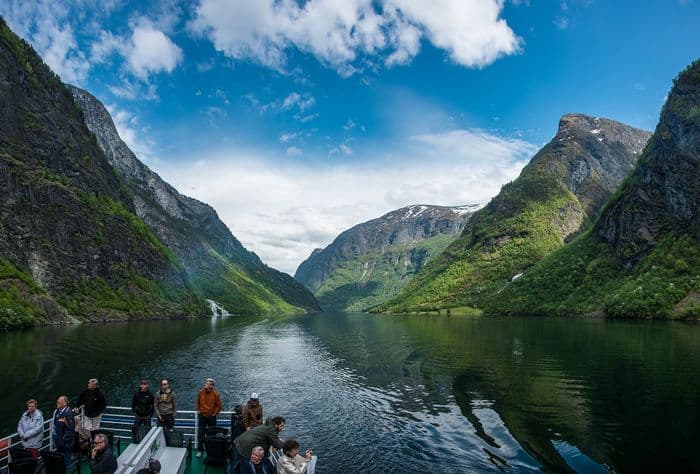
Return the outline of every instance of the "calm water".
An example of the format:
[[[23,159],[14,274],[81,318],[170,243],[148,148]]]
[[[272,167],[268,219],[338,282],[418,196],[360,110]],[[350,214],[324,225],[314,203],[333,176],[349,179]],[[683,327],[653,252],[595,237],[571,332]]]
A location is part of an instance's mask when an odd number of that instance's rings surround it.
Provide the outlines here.
[[[205,376],[214,376],[227,409],[245,400],[251,391],[260,392],[266,416],[281,414],[288,420],[284,436],[297,436],[303,448],[312,447],[320,459],[318,472],[526,472],[537,470],[552,472],[649,472],[700,471],[696,450],[700,442],[700,326],[671,323],[640,323],[528,318],[402,317],[355,314],[325,314],[281,319],[239,318],[187,321],[168,321],[42,329],[0,334],[0,427],[3,433],[12,430],[27,398],[37,398],[45,414],[61,392],[74,396],[93,375],[99,378],[111,404],[128,405],[139,378],[169,376],[181,409],[190,408]]]

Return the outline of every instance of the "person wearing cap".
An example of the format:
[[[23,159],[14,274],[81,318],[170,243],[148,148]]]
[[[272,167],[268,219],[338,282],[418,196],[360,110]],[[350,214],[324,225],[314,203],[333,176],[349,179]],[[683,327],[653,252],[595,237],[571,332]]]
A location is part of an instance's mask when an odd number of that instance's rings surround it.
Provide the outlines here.
[[[199,392],[196,402],[196,409],[198,413],[198,448],[197,457],[201,457],[204,450],[204,440],[207,427],[216,427],[217,423],[217,417],[222,407],[220,396],[218,392],[214,388],[215,381],[212,377],[205,380],[204,386]]]
[[[106,409],[107,403],[105,396],[98,387],[98,380],[94,378],[88,381],[87,388],[80,393],[74,405],[74,412],[78,412],[82,406],[84,410],[81,423],[86,430],[91,431],[99,429],[103,411]]]
[[[262,425],[263,421],[263,411],[262,406],[259,401],[259,397],[257,392],[251,393],[249,401],[245,405],[243,413],[243,423],[246,430],[249,430],[257,426]]]
[[[149,381],[143,378],[140,382],[140,387],[133,396],[131,406],[135,416],[134,425],[135,427],[144,426],[150,428],[151,426],[151,419],[154,412],[154,395],[149,389]]]

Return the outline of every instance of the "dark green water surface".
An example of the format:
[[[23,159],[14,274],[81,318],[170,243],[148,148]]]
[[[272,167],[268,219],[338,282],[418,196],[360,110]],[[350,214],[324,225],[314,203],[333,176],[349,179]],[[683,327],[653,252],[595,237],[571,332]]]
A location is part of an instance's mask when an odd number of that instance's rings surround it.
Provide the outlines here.
[[[700,440],[700,326],[677,323],[617,322],[589,319],[566,319],[409,316],[377,316],[361,314],[320,314],[279,319],[245,317],[205,320],[163,321],[37,329],[0,334],[0,426],[3,434],[14,430],[26,398],[34,397],[47,417],[59,394],[77,395],[90,377],[98,377],[111,405],[127,405],[140,377],[169,377],[182,409],[193,409],[194,398],[205,377],[214,377],[227,409],[246,400],[252,390],[260,393],[266,416],[281,414],[288,420],[284,436],[298,438],[303,448],[312,447],[319,456],[319,472],[436,472],[699,472],[698,448]]]

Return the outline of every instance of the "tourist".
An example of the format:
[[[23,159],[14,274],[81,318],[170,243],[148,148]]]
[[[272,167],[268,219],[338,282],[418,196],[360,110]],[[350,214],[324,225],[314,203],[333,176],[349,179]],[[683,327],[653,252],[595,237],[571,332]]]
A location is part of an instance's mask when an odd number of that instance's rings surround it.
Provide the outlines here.
[[[131,406],[135,416],[134,425],[135,427],[144,426],[150,428],[151,426],[151,419],[154,412],[154,395],[149,389],[149,381],[143,378],[140,382],[140,387],[133,396]]]
[[[88,381],[87,388],[80,393],[75,404],[75,414],[82,407],[84,411],[82,418],[82,425],[86,430],[91,431],[99,429],[101,417],[103,412],[107,406],[107,402],[103,393],[98,387],[98,380],[93,378]]]
[[[197,457],[201,457],[204,450],[204,441],[206,428],[211,427],[216,427],[217,423],[217,417],[222,407],[219,393],[214,388],[215,381],[212,377],[205,380],[204,386],[199,392],[196,402],[196,409],[198,413],[198,448]]]
[[[139,470],[136,474],[157,474],[161,472],[161,466],[160,462],[156,459],[149,459],[149,461],[148,466],[143,468]]]
[[[27,409],[22,415],[18,423],[17,432],[21,440],[22,446],[31,452],[34,459],[38,460],[38,452],[42,445],[44,426],[44,419],[41,411],[37,409],[37,400],[31,399],[26,402]]]
[[[236,405],[231,416],[231,439],[233,440],[245,431],[245,428],[243,422],[243,407],[240,405]]]
[[[93,447],[89,464],[91,473],[94,474],[114,474],[118,467],[117,461],[110,446],[109,445],[107,436],[102,433],[99,433],[94,436]]]
[[[274,474],[275,472],[274,468],[270,460],[264,456],[265,451],[263,447],[259,446],[252,447],[250,459],[243,459],[236,464],[234,470],[234,474]]]
[[[246,458],[250,458],[251,454],[252,448],[256,446],[262,446],[266,453],[271,446],[280,449],[284,443],[279,439],[278,434],[285,428],[285,418],[277,416],[271,419],[271,425],[266,424],[258,426],[246,431],[234,440],[234,444],[240,457]]]
[[[307,472],[308,464],[312,458],[312,450],[307,449],[304,457],[298,454],[299,443],[296,440],[291,439],[284,441],[282,448],[283,453],[278,460],[276,465],[278,474],[304,474]]]
[[[240,404],[235,406],[233,412],[231,416],[231,441],[233,441],[244,432],[245,432],[245,428],[243,424],[243,419],[242,415],[243,411],[243,407]],[[231,466],[234,467],[238,459],[237,449],[233,448],[235,449],[231,449]]]
[[[66,473],[69,474],[72,470],[72,462],[71,453],[74,442],[75,430],[75,420],[73,412],[68,405],[69,401],[67,396],[63,395],[57,398],[57,406],[53,416],[53,427],[52,434],[54,445],[57,451],[63,455],[66,466]]]
[[[161,379],[161,386],[155,395],[154,407],[154,411],[158,419],[158,425],[167,428],[171,429],[174,427],[174,423],[177,410],[176,407],[176,393],[170,388],[168,379]]]
[[[249,430],[257,426],[262,425],[263,417],[263,413],[262,406],[259,401],[259,395],[255,392],[251,393],[249,401],[245,405],[243,413],[243,423],[246,430]]]

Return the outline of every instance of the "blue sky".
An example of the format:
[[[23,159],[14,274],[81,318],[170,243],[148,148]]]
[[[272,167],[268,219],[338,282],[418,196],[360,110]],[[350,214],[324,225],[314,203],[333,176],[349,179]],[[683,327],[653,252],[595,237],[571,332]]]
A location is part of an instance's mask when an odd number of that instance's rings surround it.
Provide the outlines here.
[[[609,118],[652,130],[674,76],[700,54],[700,2],[696,0],[640,1],[568,0],[563,1],[433,0],[289,0],[103,1],[33,1],[2,0],[0,11],[15,31],[30,42],[64,81],[87,88],[108,106],[123,138],[145,162],[182,192],[212,204],[237,237],[272,266],[291,273],[313,248],[326,245],[342,230],[401,206],[417,203],[453,205],[488,201],[506,181],[513,179],[534,152],[554,135],[560,115],[575,111]]]

